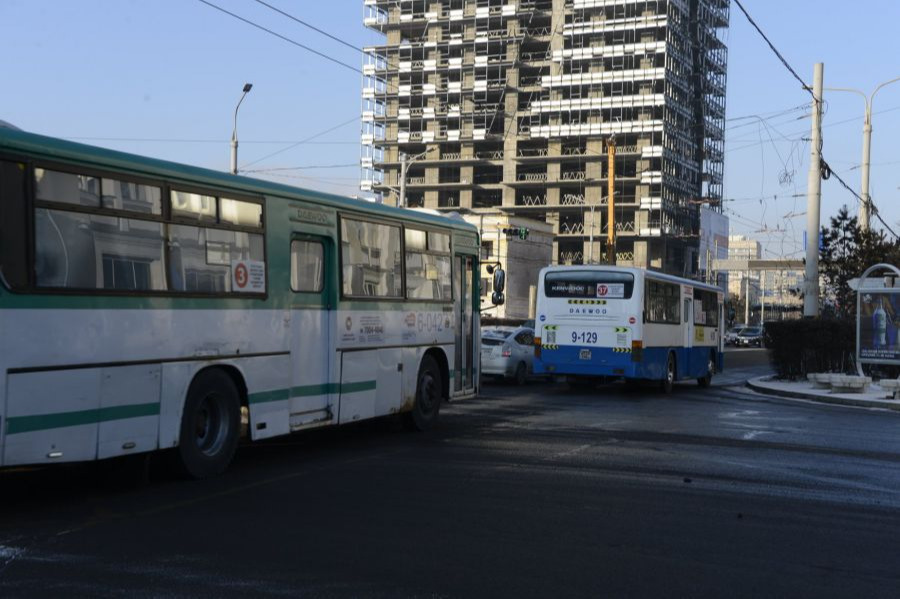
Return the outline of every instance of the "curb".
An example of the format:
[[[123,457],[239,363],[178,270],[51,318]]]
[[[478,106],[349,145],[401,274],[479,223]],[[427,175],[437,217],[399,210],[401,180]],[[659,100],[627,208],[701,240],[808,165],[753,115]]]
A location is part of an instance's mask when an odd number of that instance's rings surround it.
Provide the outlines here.
[[[775,389],[762,385],[761,377],[756,379],[751,379],[746,382],[746,386],[752,390],[765,395],[775,396],[796,399],[800,399],[833,405],[838,405],[871,408],[876,408],[900,411],[900,401],[890,402],[886,401],[876,401],[864,399],[853,399],[837,396],[815,394],[803,392]]]

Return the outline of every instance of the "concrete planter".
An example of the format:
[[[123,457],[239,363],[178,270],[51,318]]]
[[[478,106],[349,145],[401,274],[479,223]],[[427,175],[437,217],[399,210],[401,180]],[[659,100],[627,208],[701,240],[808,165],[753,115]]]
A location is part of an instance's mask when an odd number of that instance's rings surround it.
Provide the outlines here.
[[[871,377],[851,375],[832,375],[831,386],[834,393],[863,393],[867,391],[869,385],[872,381]]]
[[[821,389],[829,389],[831,386],[831,379],[832,373],[813,373],[810,375],[812,377],[811,381],[813,382],[815,387]]]
[[[881,379],[878,384],[883,390],[889,393],[888,398],[891,399],[897,399],[900,392],[900,379]]]

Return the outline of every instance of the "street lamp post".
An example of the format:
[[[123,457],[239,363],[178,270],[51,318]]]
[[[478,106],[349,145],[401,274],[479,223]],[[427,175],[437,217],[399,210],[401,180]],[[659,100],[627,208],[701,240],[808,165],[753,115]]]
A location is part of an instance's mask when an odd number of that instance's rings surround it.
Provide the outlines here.
[[[238,143],[236,130],[237,124],[237,118],[238,110],[243,100],[252,88],[252,83],[246,83],[243,87],[243,92],[236,107],[234,112],[233,131],[231,141],[231,174],[237,174],[237,157]]]
[[[410,158],[404,151],[400,153],[401,170],[400,175],[399,206],[403,208],[407,208],[406,201],[406,183],[408,166],[426,154],[428,150],[426,150]]]
[[[859,210],[859,225],[862,230],[868,230],[870,226],[870,220],[872,207],[869,192],[870,156],[872,125],[871,121],[872,113],[872,104],[875,96],[880,89],[892,83],[900,81],[899,77],[880,83],[868,96],[862,91],[852,88],[825,88],[829,91],[844,91],[859,94],[865,100],[865,112],[863,130],[863,149],[861,169],[861,195],[862,200]]]

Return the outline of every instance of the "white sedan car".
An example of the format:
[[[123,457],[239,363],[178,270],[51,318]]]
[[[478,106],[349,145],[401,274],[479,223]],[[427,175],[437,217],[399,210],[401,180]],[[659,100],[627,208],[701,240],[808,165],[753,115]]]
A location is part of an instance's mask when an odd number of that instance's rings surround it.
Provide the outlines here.
[[[525,383],[528,376],[532,371],[534,351],[534,340],[533,329],[529,327],[483,327],[482,331],[481,348],[481,371],[483,375],[503,377],[512,380],[521,385]]]

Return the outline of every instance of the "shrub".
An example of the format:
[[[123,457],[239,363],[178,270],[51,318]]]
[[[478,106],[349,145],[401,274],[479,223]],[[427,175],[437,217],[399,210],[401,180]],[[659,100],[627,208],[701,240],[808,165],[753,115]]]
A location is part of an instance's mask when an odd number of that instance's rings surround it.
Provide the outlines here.
[[[806,319],[766,323],[763,334],[770,361],[779,378],[794,379],[804,377],[811,372],[851,372],[854,364],[855,326],[853,322],[823,318]]]

